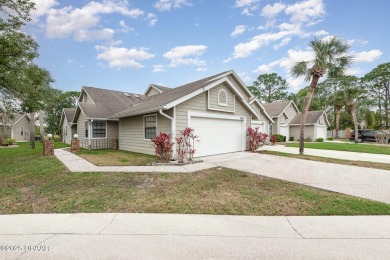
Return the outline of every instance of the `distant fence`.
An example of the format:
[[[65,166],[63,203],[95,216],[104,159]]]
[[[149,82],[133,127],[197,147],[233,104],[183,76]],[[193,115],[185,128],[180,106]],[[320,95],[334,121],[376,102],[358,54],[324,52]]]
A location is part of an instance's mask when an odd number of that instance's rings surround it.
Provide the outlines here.
[[[327,137],[331,137],[335,138],[336,136],[336,130],[330,130],[332,131],[327,131]],[[346,138],[346,130],[339,130],[339,138]]]
[[[90,143],[88,139],[86,139],[80,140],[80,147],[87,149],[93,150],[110,149],[117,149],[118,139],[112,138],[114,139],[92,139],[91,138]]]

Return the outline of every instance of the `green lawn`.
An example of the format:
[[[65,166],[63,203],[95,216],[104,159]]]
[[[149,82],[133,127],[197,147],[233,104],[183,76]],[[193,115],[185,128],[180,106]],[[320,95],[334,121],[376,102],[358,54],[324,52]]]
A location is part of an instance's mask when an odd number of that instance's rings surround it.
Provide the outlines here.
[[[355,152],[369,153],[378,154],[383,154],[390,155],[390,145],[386,145],[364,144],[346,143],[318,142],[305,142],[305,148],[321,149],[332,150],[344,151]],[[286,146],[289,147],[299,147],[299,143],[287,143]]]
[[[150,165],[157,160],[157,157],[149,155],[131,152],[125,151],[108,149],[106,150],[93,150],[81,149],[77,155],[91,162],[96,165],[101,166],[146,166]]]
[[[35,151],[29,148],[28,143],[19,143],[19,148],[0,149],[1,166],[0,171],[0,214],[33,213],[65,213],[88,212],[133,212],[166,213],[223,214],[266,215],[355,215],[390,214],[390,205],[318,189],[229,169],[212,169],[189,174],[169,173],[70,173],[61,162],[54,157],[42,157],[42,145],[38,142]]]

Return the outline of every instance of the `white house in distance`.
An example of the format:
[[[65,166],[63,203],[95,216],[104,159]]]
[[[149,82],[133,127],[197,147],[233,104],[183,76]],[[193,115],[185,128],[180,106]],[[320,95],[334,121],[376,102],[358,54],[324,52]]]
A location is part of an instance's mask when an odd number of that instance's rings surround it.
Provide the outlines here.
[[[306,138],[310,137],[314,141],[319,138],[327,139],[327,129],[330,125],[326,115],[325,111],[321,110],[319,111],[309,111],[306,120],[304,134]],[[294,137],[294,141],[299,139],[300,127],[301,113],[298,113],[290,122],[290,136]]]
[[[10,128],[10,133],[8,133],[8,138],[14,139],[18,142],[27,141],[29,140],[29,129],[30,119],[28,115],[26,114],[14,113],[13,115],[13,119],[8,121],[9,122],[0,122],[0,127],[2,127],[6,124],[11,127]]]
[[[76,110],[77,109],[68,108],[64,108],[61,115],[60,124],[61,128],[60,129],[60,133],[62,137],[62,142],[69,144],[70,144],[73,137],[77,130],[76,125],[72,123]]]

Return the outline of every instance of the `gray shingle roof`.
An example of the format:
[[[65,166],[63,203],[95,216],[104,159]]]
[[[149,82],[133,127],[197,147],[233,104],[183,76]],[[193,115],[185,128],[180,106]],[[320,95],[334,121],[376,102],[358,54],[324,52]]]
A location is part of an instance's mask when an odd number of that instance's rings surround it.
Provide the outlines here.
[[[125,110],[111,116],[111,118],[119,118],[137,114],[152,112],[156,111],[160,109],[164,106],[199,89],[212,83],[218,80],[218,76],[225,74],[227,71],[186,84],[179,87],[167,90],[162,93],[147,97],[135,103],[129,108]]]
[[[158,89],[163,92],[173,89],[171,88],[170,88],[154,84],[151,84],[152,86]]]
[[[131,105],[141,100],[142,95],[137,95],[137,98],[134,94],[117,91],[97,88],[91,87],[82,87],[85,91],[93,101],[93,103],[80,102],[79,105],[88,118],[106,118],[121,111],[125,110],[131,107]]]
[[[286,100],[288,101],[281,101],[270,103],[264,103],[262,104],[264,107],[267,113],[272,117],[279,117],[288,105],[293,101],[290,100]]]
[[[306,122],[306,124],[316,124],[321,116],[323,115],[324,111],[322,110],[318,111],[309,111],[307,115]],[[301,113],[296,114],[294,118],[290,121],[290,125],[298,125],[300,124],[301,114],[303,113],[299,112]]]
[[[7,123],[7,124],[11,124],[12,125],[24,116],[24,114],[18,113],[13,113],[14,118],[9,120]],[[29,120],[29,118],[27,115],[27,119]],[[2,124],[1,121],[0,124]]]
[[[72,121],[76,111],[76,109],[70,108],[64,108],[64,110],[65,116],[68,122],[71,122]]]

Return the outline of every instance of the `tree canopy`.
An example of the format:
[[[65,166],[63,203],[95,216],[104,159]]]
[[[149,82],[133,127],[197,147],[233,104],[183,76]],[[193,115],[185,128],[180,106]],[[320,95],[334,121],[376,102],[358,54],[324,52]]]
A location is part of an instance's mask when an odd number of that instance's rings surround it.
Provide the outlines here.
[[[258,76],[257,80],[253,82],[253,86],[247,88],[256,96],[256,97],[262,101],[270,103],[271,102],[282,100],[286,100],[289,94],[287,90],[288,90],[288,85],[287,81],[275,73],[269,74],[262,74]]]

